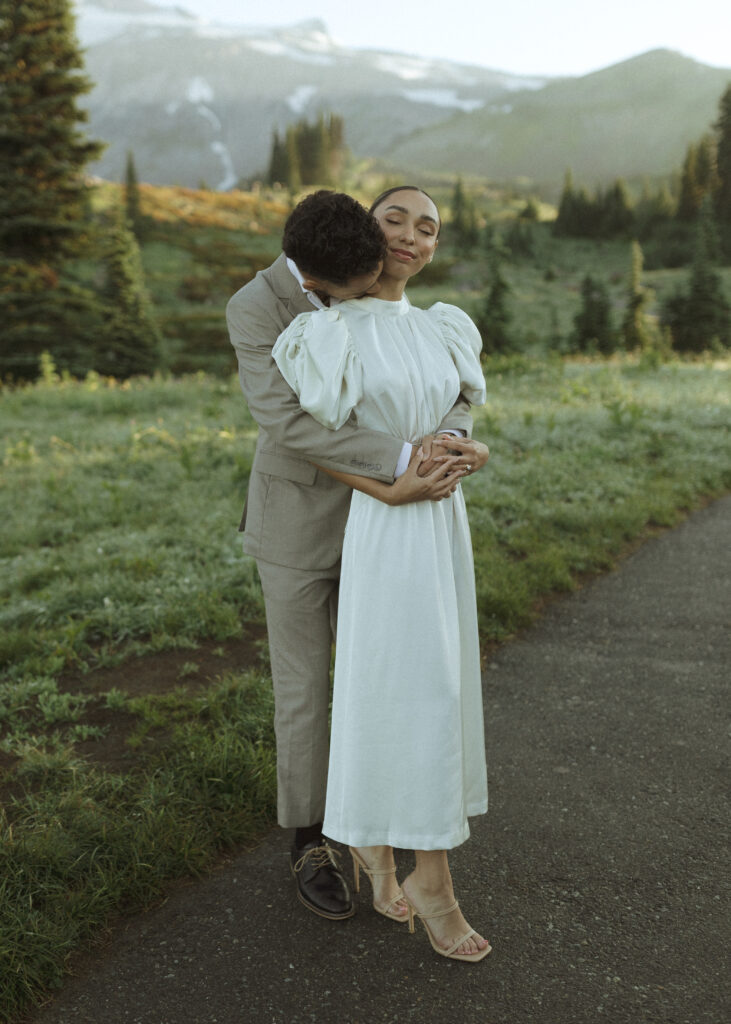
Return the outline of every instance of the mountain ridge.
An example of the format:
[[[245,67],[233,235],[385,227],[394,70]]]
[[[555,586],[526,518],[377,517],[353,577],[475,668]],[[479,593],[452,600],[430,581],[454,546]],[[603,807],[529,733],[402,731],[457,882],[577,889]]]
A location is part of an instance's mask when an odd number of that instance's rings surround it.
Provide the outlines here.
[[[281,28],[233,26],[195,17],[183,8],[162,7],[146,0],[77,0],[78,34],[85,51],[86,71],[96,86],[86,99],[92,135],[111,142],[92,172],[116,180],[122,176],[127,151],[132,150],[143,181],[196,185],[204,180],[220,190],[262,173],[267,166],[272,132],[297,119],[331,111],[345,117],[347,143],[356,157],[372,157],[398,172],[472,174],[503,180],[521,178],[555,189],[569,166],[577,178],[592,183],[619,176],[668,174],[679,164],[686,146],[707,129],[731,70],[711,68],[668,50],[654,50],[579,78],[518,75],[482,67],[388,51],[347,49],[331,38],[323,22],[314,18]]]

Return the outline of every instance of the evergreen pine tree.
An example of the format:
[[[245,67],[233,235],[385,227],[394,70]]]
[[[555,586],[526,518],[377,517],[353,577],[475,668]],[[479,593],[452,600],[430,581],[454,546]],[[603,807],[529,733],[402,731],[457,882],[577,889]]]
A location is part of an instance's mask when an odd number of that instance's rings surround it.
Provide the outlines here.
[[[596,207],[597,205],[598,222],[596,226],[596,233],[601,237],[607,237],[626,236],[634,222],[634,215],[630,199],[624,182],[619,178],[603,195],[597,194]]]
[[[716,133],[716,176],[715,207],[719,220],[726,225],[731,225],[731,85],[730,83],[720,100],[719,109],[719,116],[714,126]]]
[[[270,157],[266,178],[267,183],[271,185],[279,184],[284,185],[288,185],[289,175],[289,162],[286,141],[281,139],[278,130],[274,129]]]
[[[464,190],[462,179],[458,178],[455,184],[452,198],[450,227],[455,247],[466,253],[470,253],[477,243],[479,236],[479,232],[477,224],[477,216],[474,203]]]
[[[66,260],[82,251],[88,193],[83,177],[84,166],[100,154],[102,146],[85,138],[79,127],[88,115],[77,106],[77,99],[90,90],[91,84],[81,72],[82,60],[75,36],[70,0],[3,0],[0,9],[0,322],[4,323],[0,351],[0,374],[34,376],[40,353],[49,347],[57,366],[77,370],[85,358],[86,344],[98,327],[95,297],[68,279]]]
[[[299,161],[299,167],[302,185],[304,186],[320,183],[322,179],[322,171],[324,155],[323,151],[324,143],[322,118],[312,124],[304,120],[299,121],[295,126],[294,130]]]
[[[334,183],[331,173],[330,154],[330,138],[328,125],[323,114],[318,119],[316,128],[318,140],[317,147],[317,162],[313,184],[321,184],[328,187],[332,186]]]
[[[483,340],[483,353],[492,354],[510,351],[515,346],[509,329],[512,318],[507,301],[511,291],[510,285],[503,275],[501,264],[502,252],[500,246],[494,246],[490,253],[490,286],[484,304],[476,319],[477,325]]]
[[[611,320],[609,295],[605,284],[588,274],[583,278],[581,291],[582,303],[581,308],[574,318],[574,330],[571,336],[572,349],[584,352],[598,351],[605,354],[611,353],[616,348],[616,339]]]
[[[158,367],[160,356],[161,337],[154,320],[150,301],[145,286],[139,248],[133,234],[120,215],[116,220],[109,234],[109,247],[106,256],[106,280],[104,295],[108,308],[108,314],[103,341],[96,356],[94,368],[103,374],[120,377],[127,377],[133,374],[149,374]]]
[[[697,177],[697,150],[695,144],[690,144],[687,148],[681,172],[680,191],[677,212],[678,218],[682,220],[691,220],[696,217],[700,207],[701,197]]]
[[[285,146],[288,170],[286,182],[288,189],[293,193],[297,192],[301,189],[303,182],[300,170],[300,156],[297,131],[295,125],[289,125],[286,131],[285,142]]]
[[[697,145],[696,156],[696,180],[702,203],[706,196],[714,194],[717,186],[716,173],[716,145],[713,136],[707,134],[702,137]]]
[[[133,153],[128,151],[125,170],[124,196],[125,200],[125,214],[127,222],[136,237],[140,239],[143,233],[143,218],[141,210],[140,191]]]
[[[82,218],[85,187],[82,172],[86,164],[101,153],[102,146],[83,137],[78,127],[88,116],[77,107],[77,98],[90,90],[92,85],[79,71],[83,66],[75,35],[69,0],[3,0],[0,22],[0,241],[5,254],[38,263],[75,252]]]
[[[343,117],[331,114],[328,121],[328,147],[329,177],[334,186],[338,186],[342,181],[346,162],[345,127]]]
[[[628,351],[641,350],[648,350],[652,345],[654,334],[648,322],[646,309],[652,298],[652,293],[642,286],[643,256],[642,249],[638,242],[634,241],[631,248],[631,265],[627,303],[621,327],[621,335],[624,346]]]
[[[694,258],[687,292],[678,292],[667,300],[662,310],[662,321],[670,328],[674,348],[679,351],[702,352],[716,345],[729,346],[731,342],[731,307],[724,291],[721,279],[713,265],[712,255],[716,242],[711,205],[708,198],[703,206],[698,225]]]

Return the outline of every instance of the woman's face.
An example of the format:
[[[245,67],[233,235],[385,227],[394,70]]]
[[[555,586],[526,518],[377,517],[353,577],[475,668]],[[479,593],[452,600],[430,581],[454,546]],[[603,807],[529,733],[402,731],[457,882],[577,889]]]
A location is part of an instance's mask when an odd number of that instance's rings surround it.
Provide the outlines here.
[[[435,205],[429,197],[417,190],[400,190],[390,194],[372,211],[387,238],[387,252],[384,264],[384,274],[399,278],[408,278],[419,272],[432,258],[437,245],[439,226],[439,215]]]

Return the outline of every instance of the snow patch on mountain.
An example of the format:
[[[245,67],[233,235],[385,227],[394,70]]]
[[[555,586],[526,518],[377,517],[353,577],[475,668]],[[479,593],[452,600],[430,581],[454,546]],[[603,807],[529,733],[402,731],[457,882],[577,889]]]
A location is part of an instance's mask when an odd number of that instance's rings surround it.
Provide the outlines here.
[[[287,104],[293,112],[301,115],[305,109],[310,100],[318,91],[316,86],[308,85],[301,85],[286,100]]]
[[[178,8],[158,7],[148,4],[108,6],[89,0],[76,3],[76,23],[78,36],[84,46],[90,46],[109,41],[123,34],[131,28],[151,30],[184,28],[190,30],[195,28],[198,20],[188,13]]]
[[[192,103],[210,103],[214,98],[214,92],[212,87],[205,79],[200,76],[196,76],[190,81],[187,91],[187,99]]]
[[[323,66],[333,65],[336,61],[333,56],[316,52],[312,53],[306,52],[302,49],[288,45],[277,39],[253,39],[247,42],[249,47],[268,56],[284,57],[301,62]]]
[[[216,186],[216,190],[221,191],[226,191],[234,187],[238,181],[238,177],[235,171],[234,163],[230,152],[227,146],[221,141],[216,141],[211,144],[211,149],[220,159],[223,165],[224,177]]]
[[[485,104],[481,99],[459,99],[456,90],[440,89],[403,89],[402,95],[413,102],[426,103],[441,107],[460,110],[468,112],[482,108]]]

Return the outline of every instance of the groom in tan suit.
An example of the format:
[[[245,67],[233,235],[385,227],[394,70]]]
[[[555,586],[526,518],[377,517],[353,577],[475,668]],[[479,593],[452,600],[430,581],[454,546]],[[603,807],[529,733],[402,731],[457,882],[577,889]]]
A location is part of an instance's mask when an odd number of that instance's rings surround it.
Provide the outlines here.
[[[244,550],[256,559],[265,600],[275,701],[279,825],[296,829],[290,858],[300,900],[317,914],[334,920],[349,917],[354,912],[351,895],[322,832],[328,761],[328,717],[331,654],[335,628],[341,550],[352,490],[317,468],[314,464],[391,483],[412,461],[416,449],[402,439],[358,426],[353,418],[336,432],[324,427],[303,410],[272,359],[271,350],[276,339],[298,314],[327,306],[333,301],[376,294],[386,241],[375,219],[350,196],[322,191],[304,199],[292,213],[285,226],[282,255],[233,296],[226,309],[231,341],[236,351],[242,391],[260,429],[243,518]],[[472,425],[467,403],[460,399],[439,429],[470,435]],[[342,276],[342,265],[350,267],[350,277]]]

